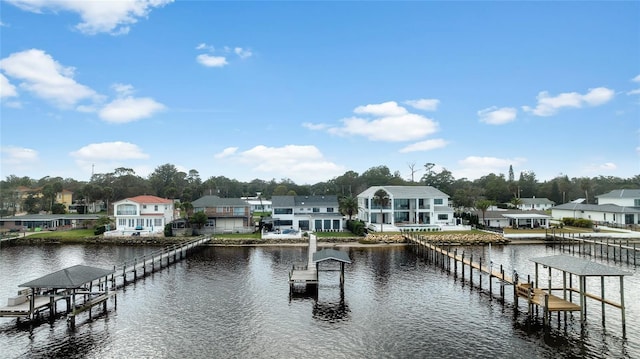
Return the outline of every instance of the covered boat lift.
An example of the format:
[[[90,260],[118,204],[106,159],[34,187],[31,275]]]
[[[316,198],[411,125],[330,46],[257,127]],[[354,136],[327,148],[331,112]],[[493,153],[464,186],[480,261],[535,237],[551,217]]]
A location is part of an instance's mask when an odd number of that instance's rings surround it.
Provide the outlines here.
[[[535,288],[539,288],[538,284],[539,280],[539,266],[541,265],[548,270],[548,287],[543,289],[546,293],[547,298],[554,297],[551,290],[562,290],[562,297],[564,301],[573,302],[572,293],[577,292],[579,296],[579,303],[580,319],[582,324],[586,322],[587,306],[586,299],[589,298],[601,302],[602,321],[603,327],[605,324],[605,305],[611,305],[621,310],[621,318],[623,337],[626,333],[624,291],[624,276],[633,274],[612,267],[603,265],[592,261],[570,256],[560,255],[541,257],[531,259],[535,264]],[[620,303],[614,302],[605,298],[605,277],[619,277],[619,283]],[[600,277],[600,296],[587,292],[587,277]],[[552,288],[552,269],[561,271],[563,284],[561,288]],[[579,285],[577,289],[573,287],[573,276],[577,277]],[[544,312],[548,312],[546,306]]]
[[[34,320],[42,310],[49,309],[51,318],[55,318],[56,310],[56,303],[61,300],[65,300],[67,316],[70,326],[75,328],[75,316],[84,311],[89,310],[89,315],[91,319],[91,307],[102,303],[106,311],[106,301],[111,296],[115,296],[116,292],[109,292],[108,277],[115,271],[83,265],[76,265],[49,274],[25,283],[18,286],[27,289],[19,291],[17,297],[9,298],[8,306],[0,308],[0,316],[10,316]]]

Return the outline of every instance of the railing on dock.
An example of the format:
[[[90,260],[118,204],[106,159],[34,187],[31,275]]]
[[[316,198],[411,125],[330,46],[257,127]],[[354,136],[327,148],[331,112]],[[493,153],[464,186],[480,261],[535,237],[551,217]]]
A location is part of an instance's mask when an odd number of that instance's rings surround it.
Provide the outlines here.
[[[205,243],[209,242],[212,237],[206,236],[203,236],[184,242],[172,244],[159,250],[126,261],[119,265],[114,266],[114,272],[111,276],[110,280],[112,289],[122,287],[147,275],[170,265],[186,257],[191,251]]]
[[[560,246],[561,250],[569,252],[573,254],[578,253],[616,262],[625,263],[636,266],[640,260],[640,243],[637,239],[597,238],[592,235],[589,237],[570,235],[551,233],[547,233],[546,238],[549,244]]]

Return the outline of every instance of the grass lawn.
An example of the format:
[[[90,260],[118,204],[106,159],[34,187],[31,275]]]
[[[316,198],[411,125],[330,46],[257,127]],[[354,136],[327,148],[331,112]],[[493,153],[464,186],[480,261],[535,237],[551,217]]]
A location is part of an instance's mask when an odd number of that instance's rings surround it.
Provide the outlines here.
[[[346,238],[359,237],[349,231],[345,231],[343,232],[316,232],[315,234],[317,238]]]
[[[83,239],[89,237],[94,237],[94,229],[73,229],[75,230],[54,231],[28,232],[28,237],[35,238],[54,238],[63,240],[64,239]]]
[[[256,233],[237,233],[219,234],[215,234],[214,237],[218,239],[260,239],[261,237],[259,232],[254,232]]]
[[[573,227],[567,226],[562,227],[564,228],[558,228],[545,230],[544,228],[532,229],[520,229],[504,228],[504,234],[516,234],[520,233],[524,234],[531,233],[545,233],[545,231],[549,231],[551,234],[554,230],[556,234],[569,233],[599,233],[592,230],[594,229],[589,228]],[[600,233],[615,233],[618,231],[612,230],[604,230],[600,229]]]

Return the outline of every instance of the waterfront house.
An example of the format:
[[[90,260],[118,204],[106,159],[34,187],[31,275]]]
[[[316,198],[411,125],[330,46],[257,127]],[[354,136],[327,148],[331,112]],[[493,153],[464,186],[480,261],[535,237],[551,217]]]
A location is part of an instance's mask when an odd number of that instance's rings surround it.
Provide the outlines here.
[[[555,204],[555,202],[550,200],[546,198],[539,198],[534,197],[530,198],[520,198],[520,202],[517,207],[518,209],[523,210],[538,210],[542,211],[551,209]]]
[[[560,220],[564,218],[588,219],[593,221],[597,224],[607,224],[619,227],[627,227],[631,225],[635,225],[640,224],[640,208],[636,207],[622,206],[615,204],[598,204],[567,203],[551,208],[552,218]]]
[[[454,212],[449,205],[449,195],[431,186],[373,186],[364,191],[357,196],[359,209],[358,218],[366,223],[367,228],[379,231],[398,231],[403,228],[432,227],[440,228],[449,225],[455,225]],[[380,190],[384,191],[387,195],[382,207],[375,194]]]
[[[250,233],[254,231],[250,204],[247,201],[240,198],[223,198],[213,195],[206,195],[192,202],[194,213],[203,212],[207,215],[208,220],[204,227],[199,230],[203,233]]]
[[[612,204],[625,207],[636,207],[640,208],[640,189],[619,189],[617,190],[613,190],[605,194],[600,195],[596,196],[599,205],[606,204]]]
[[[272,218],[274,230],[284,230],[289,229],[305,231],[343,231],[343,220],[340,212],[337,196],[333,195],[325,195],[323,196],[273,196],[271,201],[273,211]]]
[[[523,210],[486,210],[483,217],[482,211],[476,209],[470,213],[477,216],[479,223],[483,223],[483,218],[486,226],[494,228],[549,228],[549,221],[552,217],[548,215],[543,211],[533,210],[521,211]]]
[[[164,232],[164,227],[167,223],[171,223],[175,219],[174,204],[172,200],[149,195],[135,196],[137,197],[127,198],[113,203],[116,227],[116,230],[104,234],[113,236],[138,234],[143,235],[162,235]]]

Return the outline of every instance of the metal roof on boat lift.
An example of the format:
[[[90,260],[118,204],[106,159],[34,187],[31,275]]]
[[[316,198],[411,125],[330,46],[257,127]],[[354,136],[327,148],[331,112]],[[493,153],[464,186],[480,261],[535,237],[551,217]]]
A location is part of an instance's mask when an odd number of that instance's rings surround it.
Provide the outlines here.
[[[111,269],[105,269],[82,265],[76,265],[49,274],[20,285],[18,287],[37,288],[62,289],[67,289],[80,288],[85,284],[109,275],[115,272]]]
[[[592,261],[570,256],[560,255],[553,256],[541,257],[529,259],[532,261],[539,264],[576,275],[581,276],[619,276],[632,275],[632,273],[623,271],[613,267],[603,265]]]

